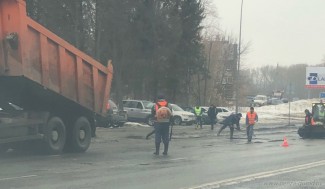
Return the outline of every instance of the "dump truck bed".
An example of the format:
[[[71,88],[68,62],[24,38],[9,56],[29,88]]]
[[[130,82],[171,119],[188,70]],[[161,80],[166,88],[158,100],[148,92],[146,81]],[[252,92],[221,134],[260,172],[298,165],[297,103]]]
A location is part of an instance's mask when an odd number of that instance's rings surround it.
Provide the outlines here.
[[[59,103],[61,98],[76,103],[90,111],[103,116],[106,112],[106,104],[109,96],[111,85],[113,70],[111,63],[109,62],[107,68],[89,56],[79,50],[50,31],[27,16],[26,11],[26,2],[23,0],[0,0],[0,78],[1,90],[13,90],[12,94],[19,92],[24,93],[23,87],[17,87],[17,85],[28,85],[29,89],[38,90],[37,94],[42,97],[49,95],[47,98],[56,98]],[[5,84],[7,88],[2,88]]]

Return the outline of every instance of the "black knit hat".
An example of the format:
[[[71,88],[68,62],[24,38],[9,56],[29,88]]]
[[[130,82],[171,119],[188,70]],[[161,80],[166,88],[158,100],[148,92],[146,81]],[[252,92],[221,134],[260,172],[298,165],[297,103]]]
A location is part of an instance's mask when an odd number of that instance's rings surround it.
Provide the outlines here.
[[[158,100],[163,99],[164,99],[164,95],[162,94],[158,94],[157,97]]]

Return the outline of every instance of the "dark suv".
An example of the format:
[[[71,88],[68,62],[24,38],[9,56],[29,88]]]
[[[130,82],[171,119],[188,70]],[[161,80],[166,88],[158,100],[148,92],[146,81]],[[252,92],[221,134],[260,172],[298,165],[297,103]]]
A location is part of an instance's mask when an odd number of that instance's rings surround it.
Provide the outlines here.
[[[119,110],[116,104],[111,100],[109,100],[107,106],[107,124],[106,122],[105,127],[118,127],[123,126],[126,121],[127,123],[127,112],[122,110]]]

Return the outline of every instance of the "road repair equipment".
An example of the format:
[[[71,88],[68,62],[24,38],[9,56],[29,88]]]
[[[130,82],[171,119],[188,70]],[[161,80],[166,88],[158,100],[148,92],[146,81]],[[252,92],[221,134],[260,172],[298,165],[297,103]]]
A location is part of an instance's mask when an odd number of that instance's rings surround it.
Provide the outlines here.
[[[325,104],[323,103],[313,103],[312,106],[312,114],[311,112],[312,117],[311,121],[306,123],[301,127],[298,129],[298,133],[300,137],[305,138],[324,138],[325,136]]]

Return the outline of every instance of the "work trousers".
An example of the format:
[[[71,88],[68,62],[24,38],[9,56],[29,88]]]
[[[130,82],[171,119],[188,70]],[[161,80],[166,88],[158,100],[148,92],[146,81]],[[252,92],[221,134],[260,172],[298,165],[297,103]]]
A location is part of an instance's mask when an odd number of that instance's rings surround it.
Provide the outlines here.
[[[224,124],[220,129],[218,132],[218,134],[219,136],[223,129],[224,130],[228,125],[230,129],[230,138],[232,139],[233,138],[234,126],[233,124],[229,125],[228,124]]]
[[[216,122],[216,118],[212,118],[210,117],[211,126],[211,130],[215,129],[214,128],[214,126]]]
[[[248,142],[251,142],[252,138],[254,133],[253,128],[254,125],[248,125],[246,129]]]
[[[200,125],[201,130],[202,128],[202,116],[197,116],[196,119],[196,124],[199,125]]]
[[[169,142],[169,129],[170,123],[168,122],[164,123],[160,123],[156,122],[155,125],[155,143],[159,143],[160,144],[162,139],[164,144],[168,144]]]

